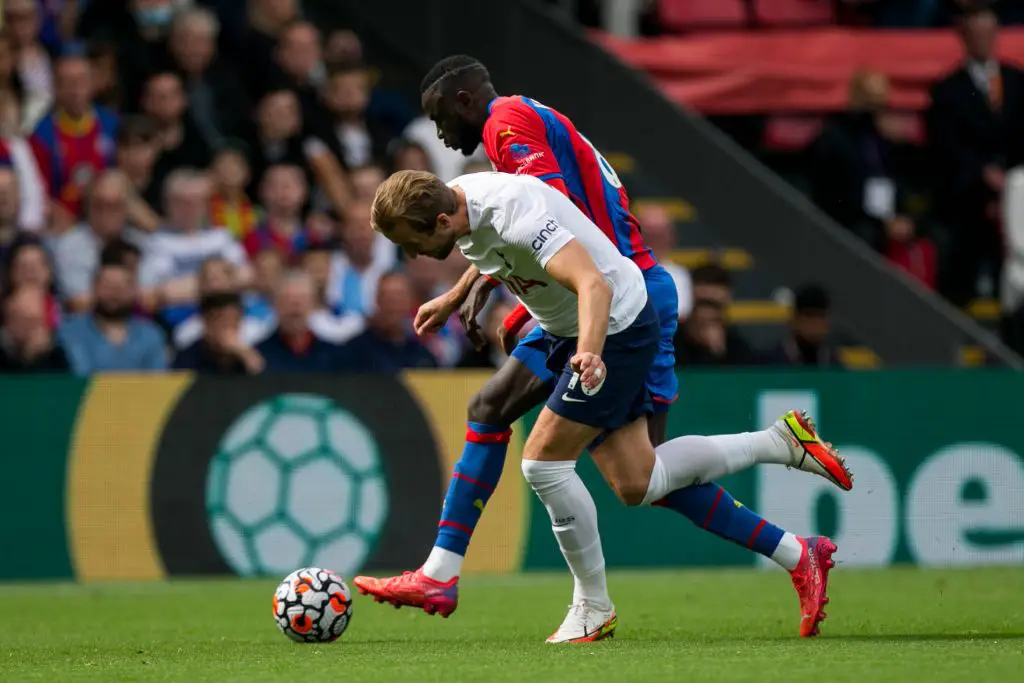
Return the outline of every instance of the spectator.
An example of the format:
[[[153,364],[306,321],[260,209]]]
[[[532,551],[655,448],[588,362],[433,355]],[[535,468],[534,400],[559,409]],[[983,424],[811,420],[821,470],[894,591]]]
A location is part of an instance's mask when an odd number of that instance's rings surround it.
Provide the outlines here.
[[[327,121],[327,112],[320,98],[320,92],[326,81],[326,73],[322,56],[319,31],[313,24],[307,21],[298,20],[290,23],[282,30],[275,54],[276,62],[289,86],[293,89],[298,97],[303,116],[307,120],[316,120],[320,126]]]
[[[371,204],[378,188],[384,181],[386,177],[385,171],[381,166],[374,164],[370,164],[363,166],[357,167],[350,170],[349,177],[353,190],[353,200]]]
[[[824,367],[835,367],[839,365],[835,349],[829,340],[831,299],[827,291],[819,285],[811,284],[798,288],[794,294],[794,305],[788,333],[778,345],[766,354],[766,359],[770,364],[778,365]]]
[[[58,231],[69,228],[82,217],[82,200],[89,185],[99,172],[113,165],[118,124],[116,116],[108,110],[92,105],[93,89],[91,66],[83,55],[73,54],[59,58],[55,66],[56,98],[54,109],[42,119],[32,135],[32,143],[37,161],[54,200],[53,209],[54,229]]]
[[[350,202],[350,192],[347,180],[339,162],[340,154],[337,150],[336,141],[324,140],[325,136],[314,130],[303,129],[299,104],[296,95],[286,88],[272,88],[260,101],[256,113],[258,131],[251,145],[253,175],[250,192],[256,191],[266,169],[275,164],[287,164],[299,166],[305,170],[308,184],[321,188],[334,211],[343,216]]]
[[[250,0],[248,4],[249,11],[248,24],[241,38],[239,49],[234,61],[242,67],[242,79],[252,99],[259,100],[265,95],[267,75],[276,72],[274,58],[278,40],[285,27],[299,16],[298,2],[294,0]]]
[[[17,135],[32,128],[26,128],[22,118],[25,102],[25,88],[17,68],[13,46],[9,34],[5,32],[0,32],[0,96],[4,105],[4,109],[0,114],[0,134],[7,135]]]
[[[966,9],[958,24],[965,54],[964,64],[932,88],[932,107],[928,113],[929,140],[936,158],[940,183],[936,189],[935,206],[937,214],[950,231],[950,251],[954,256],[940,286],[954,304],[963,305],[977,295],[980,276],[987,275],[995,287],[1000,278],[1003,245],[998,221],[1000,197],[1004,187],[1006,170],[1021,162],[1024,128],[1018,123],[1024,119],[1024,76],[1017,68],[997,62],[995,47],[999,27],[995,14],[986,7]]]
[[[273,323],[272,311],[262,300],[247,293],[242,295],[235,268],[231,263],[220,257],[211,257],[203,262],[198,271],[197,286],[200,303],[204,297],[222,294],[238,295],[243,309],[243,316],[240,323],[240,332],[242,340],[248,344],[253,344],[263,338]],[[174,327],[172,336],[175,347],[181,349],[188,347],[202,337],[204,328],[204,318],[200,307],[194,309],[192,314]],[[257,286],[261,282],[257,275]]]
[[[122,238],[116,238],[105,245],[100,255],[100,266],[110,264],[123,266],[129,270],[133,278],[137,279],[142,258],[142,252],[139,246]],[[144,310],[137,304],[136,312],[141,315]]]
[[[503,320],[514,308],[507,303],[499,300],[491,304],[484,313],[484,320],[482,332],[487,344],[481,349],[467,348],[459,360],[457,367],[462,368],[481,368],[494,369],[502,367],[509,357],[504,352],[498,334],[498,330]]]
[[[39,4],[34,0],[7,0],[3,7],[5,28],[9,28],[10,41],[15,58],[17,73],[24,90],[21,108],[23,131],[31,131],[47,112],[54,101],[54,76],[49,53],[40,41],[41,21]]]
[[[377,284],[382,275],[395,267],[397,258],[393,245],[382,236],[374,232],[370,220],[371,204],[357,203],[352,208],[342,226],[342,243],[344,250],[334,256],[327,292],[327,301],[330,307],[337,311],[367,316],[375,305]]]
[[[406,276],[397,272],[391,272],[382,277],[378,286],[374,313],[369,317],[366,331],[344,346],[344,364],[350,371],[388,373],[394,373],[407,368],[437,368],[437,361],[412,331],[412,313],[414,306],[411,286]]]
[[[412,289],[413,301],[413,309],[446,292],[457,279],[450,278],[447,272],[448,266],[445,262],[427,258],[416,258],[404,260],[402,271],[406,276]],[[458,364],[466,351],[464,331],[456,315],[452,315],[443,327],[435,333],[421,338],[422,342],[442,367],[452,367]],[[459,271],[459,277],[465,269]]]
[[[314,311],[310,318],[310,327],[318,336],[334,344],[344,344],[365,330],[365,318],[357,313],[343,313],[334,310],[328,305],[326,297],[327,284],[330,278],[331,264],[333,253],[326,245],[313,245],[302,255],[302,268],[312,279],[315,291],[315,300]]]
[[[417,143],[400,138],[394,141],[388,148],[387,162],[390,173],[407,170],[433,172],[429,155],[422,146]]]
[[[213,187],[210,211],[212,224],[226,227],[236,239],[243,240],[256,226],[259,220],[259,212],[245,191],[252,177],[247,156],[248,152],[247,146],[239,140],[230,139],[226,141],[214,156],[211,167]]]
[[[180,78],[170,71],[153,74],[146,82],[142,104],[144,113],[153,121],[156,131],[156,140],[158,151],[146,197],[147,202],[158,210],[162,210],[160,192],[168,175],[175,169],[183,167],[205,168],[211,160],[211,151],[194,120],[187,112],[188,103]]]
[[[906,172],[907,146],[898,121],[887,108],[890,84],[883,73],[863,69],[852,77],[849,86],[849,110],[831,118],[812,147],[811,173],[812,197],[816,204],[838,222],[855,233],[877,250],[886,251],[889,224],[913,222],[905,210],[906,192],[900,183]]]
[[[671,260],[672,252],[676,246],[676,233],[671,217],[664,207],[653,204],[644,204],[636,213],[643,232],[644,243],[650,248],[660,265],[668,272],[676,286],[678,298],[678,317],[681,321],[688,316],[693,302],[692,283],[689,270]]]
[[[99,43],[88,46],[88,58],[92,69],[94,89],[94,102],[113,111],[120,111],[125,103],[119,77],[119,71],[117,59],[117,47],[111,43]]]
[[[150,188],[155,186],[152,180],[153,169],[159,152],[156,140],[156,129],[151,120],[145,116],[133,115],[125,118],[120,126],[116,157],[117,167],[128,180],[128,222],[139,229],[151,232],[158,228],[162,220],[153,207],[144,197],[151,194]]]
[[[905,272],[928,289],[934,290],[937,284],[938,266],[938,257],[936,247],[931,240],[917,235],[915,223],[905,216],[899,216],[885,222],[885,238],[884,255],[893,266]]]
[[[403,130],[401,135],[402,139],[419,145],[429,159],[429,167],[445,182],[449,182],[459,175],[472,172],[467,167],[467,158],[459,151],[448,148],[438,136],[437,126],[429,117],[421,115],[416,118]],[[478,162],[482,164],[477,170],[491,171],[493,168],[485,155],[482,144],[470,159],[470,163]]]
[[[47,322],[45,291],[35,287],[22,287],[6,297],[3,303],[3,326],[0,330],[0,373],[55,372],[69,370],[68,359],[60,345],[56,343]]]
[[[106,245],[123,236],[127,239],[140,239],[131,234],[127,227],[128,195],[128,180],[121,172],[113,170],[103,172],[92,185],[86,207],[86,221],[75,228],[53,239],[50,246],[55,262],[58,290],[67,307],[73,311],[85,311],[92,307],[91,290],[93,278],[100,263],[100,255]]]
[[[395,132],[378,121],[367,117],[367,109],[370,99],[370,90],[367,73],[362,66],[345,66],[334,69],[329,75],[325,89],[325,100],[330,113],[333,128],[345,165],[350,168],[361,166],[386,158],[388,144],[395,136]]]
[[[46,319],[49,327],[53,331],[61,323],[62,311],[59,300],[54,293],[53,268],[43,245],[33,238],[22,238],[13,245],[8,254],[6,281],[0,290],[6,293],[13,292],[23,287],[36,288],[45,292]]]
[[[725,316],[726,326],[726,347],[733,358],[751,360],[756,356],[754,350],[739,330],[735,326],[728,323],[728,312],[733,300],[732,279],[730,273],[718,263],[708,263],[697,267],[691,272],[692,292],[692,300],[706,300],[717,304]]]
[[[243,245],[250,258],[259,252],[269,249],[280,251],[293,266],[312,240],[303,223],[302,211],[308,195],[306,180],[301,168],[291,165],[279,164],[270,167],[262,178],[260,194],[264,216],[262,221],[243,239]]]
[[[293,271],[285,276],[277,294],[275,303],[277,326],[264,341],[257,345],[257,350],[265,360],[267,372],[331,372],[338,369],[340,348],[319,337],[311,330],[309,321],[315,307],[315,290],[313,282],[309,275],[300,271]]]
[[[3,181],[13,190],[17,203],[15,207],[18,226],[20,230],[32,233],[41,232],[46,226],[47,188],[30,145],[23,138],[0,135],[0,171],[10,172],[11,178]]]
[[[689,316],[681,325],[675,337],[676,365],[684,367],[713,366],[732,366],[748,364],[753,360],[746,345],[730,345],[724,307],[718,301],[696,298]]]
[[[171,30],[169,45],[171,54],[186,89],[189,116],[209,149],[219,149],[231,132],[240,131],[249,120],[251,106],[248,100],[248,95],[233,69],[215,57],[220,24],[216,15],[208,9],[197,7],[183,10],[176,15]]]
[[[208,374],[231,375],[256,375],[263,371],[264,360],[254,348],[245,342],[241,331],[243,311],[240,297],[236,293],[224,292],[204,295],[200,302],[203,332],[201,338],[177,355],[173,368],[181,370],[189,370]]]
[[[183,168],[171,172],[165,187],[167,214],[167,228],[150,238],[140,269],[140,277],[147,309],[162,310],[166,320],[173,326],[190,314],[197,299],[196,278],[200,265],[210,257],[221,257],[240,269],[239,278],[243,284],[249,282],[250,276],[244,250],[226,228],[208,226],[208,213],[210,190],[209,183],[204,174],[193,169]]]
[[[9,167],[0,167],[0,264],[6,264],[20,234],[18,179],[13,169]],[[5,292],[0,291],[0,296]]]
[[[329,64],[337,66],[359,64],[363,62],[363,54],[362,43],[358,35],[350,29],[337,29],[328,34],[323,51],[324,55],[324,61]]]
[[[161,371],[167,369],[167,357],[163,334],[153,322],[132,314],[137,294],[135,282],[129,270],[123,266],[108,264],[98,270],[95,280],[93,311],[69,317],[60,328],[60,337],[75,373],[81,375],[112,371]]]

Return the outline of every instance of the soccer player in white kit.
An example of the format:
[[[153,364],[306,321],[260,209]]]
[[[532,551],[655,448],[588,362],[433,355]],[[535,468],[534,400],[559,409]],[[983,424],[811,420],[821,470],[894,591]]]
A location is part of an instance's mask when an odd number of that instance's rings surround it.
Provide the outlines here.
[[[585,447],[624,503],[646,506],[681,488],[718,478],[763,462],[800,468],[829,478],[850,475],[841,460],[828,453],[811,456],[776,425],[760,432],[712,436],[685,436],[652,448],[645,421],[651,404],[644,379],[657,351],[660,329],[639,268],[621,253],[569,199],[537,178],[485,172],[458,177],[447,185],[426,172],[402,171],[391,176],[377,191],[372,210],[373,226],[410,255],[445,259],[456,246],[482,273],[501,281],[526,307],[544,331],[549,347],[547,366],[560,376],[523,449],[523,474],[547,509],[561,550],[585,595],[571,606],[568,615],[548,642],[595,641],[613,632],[618,621],[607,590],[596,509],[574,467]],[[443,605],[444,594],[437,595],[436,604]]]

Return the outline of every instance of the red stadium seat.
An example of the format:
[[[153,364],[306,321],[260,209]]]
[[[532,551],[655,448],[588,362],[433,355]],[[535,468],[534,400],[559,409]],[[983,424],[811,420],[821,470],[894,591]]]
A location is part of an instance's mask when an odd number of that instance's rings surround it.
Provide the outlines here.
[[[764,132],[763,144],[771,151],[790,153],[802,151],[810,145],[820,133],[824,125],[824,119],[819,116],[773,116],[767,120]]]
[[[745,0],[660,0],[658,8],[660,21],[664,27],[671,30],[686,31],[703,28],[737,28],[745,26],[748,20]]]
[[[754,13],[756,22],[761,25],[776,26],[799,26],[831,24],[835,22],[834,8],[831,0],[755,0],[754,7]]]

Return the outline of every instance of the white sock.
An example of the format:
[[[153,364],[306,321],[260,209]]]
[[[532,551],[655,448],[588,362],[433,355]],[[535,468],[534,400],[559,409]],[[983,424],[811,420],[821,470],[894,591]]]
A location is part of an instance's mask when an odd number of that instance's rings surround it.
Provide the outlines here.
[[[771,556],[771,559],[784,568],[790,571],[795,569],[803,556],[804,548],[798,537],[791,533],[785,532],[778,546]]]
[[[680,437],[669,441],[657,447],[655,465],[643,505],[650,505],[674,490],[714,480],[761,463],[790,464],[791,453],[784,437],[772,429],[759,431],[728,435],[701,436],[693,435]]]
[[[464,560],[464,556],[434,545],[423,567],[423,572],[426,576],[439,582],[446,583],[455,577],[460,575],[462,565]]]
[[[553,531],[575,581],[573,603],[584,600],[600,609],[609,609],[612,603],[608,594],[604,559],[598,527],[596,506],[589,492],[575,470],[576,461],[542,461],[522,460],[522,469],[524,476],[549,512]]]

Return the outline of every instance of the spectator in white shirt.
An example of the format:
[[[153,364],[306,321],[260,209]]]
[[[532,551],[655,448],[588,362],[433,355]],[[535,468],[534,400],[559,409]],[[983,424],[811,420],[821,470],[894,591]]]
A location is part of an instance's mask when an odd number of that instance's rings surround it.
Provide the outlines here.
[[[650,247],[659,263],[671,276],[676,286],[679,301],[678,314],[680,320],[685,319],[690,313],[693,303],[692,283],[690,274],[686,268],[671,261],[671,253],[676,245],[675,227],[667,210],[663,207],[651,204],[645,204],[637,212],[637,218],[640,224],[645,244]]]
[[[251,275],[243,248],[225,227],[208,226],[208,211],[211,187],[207,178],[201,171],[186,168],[173,171],[168,178],[164,188],[167,217],[165,229],[150,238],[140,269],[140,278],[144,293],[143,299],[150,310],[163,309],[167,320],[172,325],[178,323],[190,314],[198,297],[197,276],[201,263],[213,257],[220,257],[238,268],[239,282],[244,284],[249,282]]]

